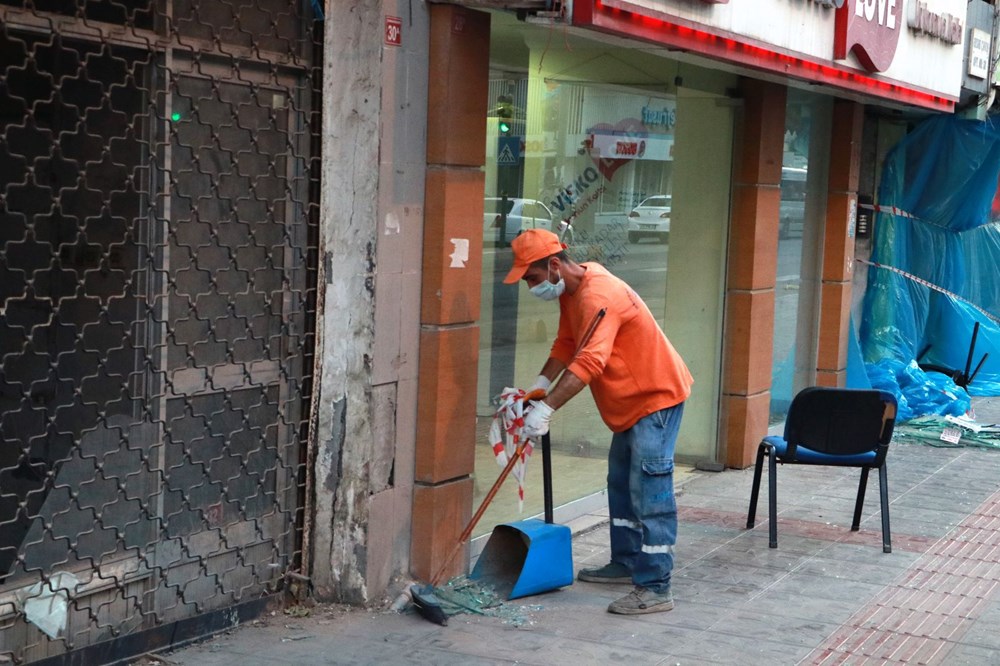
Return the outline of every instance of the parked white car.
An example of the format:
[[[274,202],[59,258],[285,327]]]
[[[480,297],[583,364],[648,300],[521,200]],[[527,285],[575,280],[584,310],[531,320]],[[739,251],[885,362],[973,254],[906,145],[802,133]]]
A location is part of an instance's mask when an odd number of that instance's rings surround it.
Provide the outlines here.
[[[502,210],[504,199],[496,197],[487,197],[484,201],[484,246],[494,245],[507,246],[519,234],[524,230],[538,228],[559,232],[558,225],[554,225],[554,217],[550,209],[542,202],[534,199],[514,198],[506,198],[506,225],[502,224],[503,214]]]
[[[782,167],[779,237],[784,240],[794,235],[801,236],[803,232],[804,224],[807,172],[806,168]]]
[[[629,213],[627,225],[628,239],[630,243],[637,243],[641,238],[650,237],[662,242],[667,242],[669,237],[672,195],[656,195],[645,199]]]

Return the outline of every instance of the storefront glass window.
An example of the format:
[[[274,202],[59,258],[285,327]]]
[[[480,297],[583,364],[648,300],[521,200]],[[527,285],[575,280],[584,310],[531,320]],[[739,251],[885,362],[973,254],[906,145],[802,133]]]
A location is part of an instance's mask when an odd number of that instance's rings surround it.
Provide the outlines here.
[[[546,359],[558,325],[558,305],[533,298],[524,287],[501,284],[512,260],[509,242],[524,229],[545,228],[562,234],[575,261],[598,261],[627,282],[640,294],[696,376],[696,394],[687,404],[677,455],[679,462],[716,458],[725,247],[728,233],[733,105],[718,102],[733,79],[716,74],[700,89],[695,86],[708,75],[692,66],[576,38],[570,50],[547,47],[547,32],[532,33],[533,26],[513,25],[499,13],[494,20],[487,141],[482,300],[477,411],[479,418],[476,467],[476,503],[500,472],[486,440],[496,397],[505,387],[530,386]],[[552,429],[555,505],[588,501],[605,488],[610,433],[586,390],[557,412]],[[479,533],[488,532],[496,522],[530,516],[542,509],[540,457],[529,464],[524,514],[519,516],[514,485],[502,492],[480,525]]]
[[[783,421],[793,396],[800,390],[815,383],[822,262],[822,244],[827,196],[829,142],[832,102],[830,98],[789,88],[786,110],[785,140],[782,172],[775,308],[771,402],[771,424]]]

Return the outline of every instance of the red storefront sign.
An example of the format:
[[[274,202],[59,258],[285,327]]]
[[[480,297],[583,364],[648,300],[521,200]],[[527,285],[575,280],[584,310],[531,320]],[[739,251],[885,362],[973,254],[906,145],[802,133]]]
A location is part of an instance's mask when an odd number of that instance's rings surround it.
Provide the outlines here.
[[[834,59],[845,59],[848,53],[853,51],[859,62],[869,71],[881,72],[887,70],[893,61],[904,21],[902,15],[903,0],[848,0],[845,4],[837,10],[835,22]]]
[[[638,5],[628,0],[576,0],[573,5],[572,25],[649,42],[770,73],[826,85],[839,89],[946,112],[953,112],[957,98],[900,81],[878,77],[834,60],[792,52],[737,34]],[[863,19],[867,21],[869,10],[877,27],[892,31],[884,34],[888,43],[880,47],[871,43],[860,25],[848,33],[845,22],[844,41],[845,56],[856,44],[847,44],[849,36],[864,48],[863,58],[871,60],[871,64],[887,68],[893,59],[905,19],[902,15],[904,0],[844,0],[835,17],[835,29],[842,12],[856,13],[860,3]],[[870,67],[869,72],[885,71]],[[883,34],[876,29],[874,35]],[[842,1],[834,0],[834,6]]]

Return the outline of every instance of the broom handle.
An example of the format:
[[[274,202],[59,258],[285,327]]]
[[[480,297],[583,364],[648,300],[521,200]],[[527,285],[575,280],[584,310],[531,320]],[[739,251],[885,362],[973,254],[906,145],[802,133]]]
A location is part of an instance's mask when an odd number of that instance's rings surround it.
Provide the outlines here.
[[[478,522],[499,490],[501,486],[521,456],[527,439],[518,443],[514,454],[508,461],[505,467],[483,500],[478,509],[460,536],[452,550],[446,558],[430,582],[430,586],[437,586],[440,582],[451,563],[467,541]]]
[[[606,314],[606,308],[601,308],[595,315],[581,339],[581,341],[577,348],[571,361],[575,360],[584,347],[589,341],[600,322]]]
[[[606,314],[606,308],[601,308],[590,323],[581,338],[581,340],[567,365],[555,380],[551,382],[554,386],[568,367],[576,358],[582,350],[588,343],[593,335],[598,325]],[[547,395],[547,389],[538,388],[526,394],[522,399],[525,402],[544,399]]]

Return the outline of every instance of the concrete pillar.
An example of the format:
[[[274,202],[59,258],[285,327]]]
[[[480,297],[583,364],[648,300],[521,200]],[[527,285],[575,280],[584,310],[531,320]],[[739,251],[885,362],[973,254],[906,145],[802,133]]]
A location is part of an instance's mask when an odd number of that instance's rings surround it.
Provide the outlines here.
[[[305,508],[303,564],[320,599],[362,604],[381,598],[393,578],[409,569],[416,407],[426,139],[420,128],[425,124],[429,17],[425,5],[408,6],[401,0],[351,0],[326,4],[322,120],[322,180],[313,412],[309,452],[310,486]],[[406,16],[400,45],[385,44],[383,34],[385,15]]]
[[[371,351],[374,345],[374,289],[378,178],[378,134],[380,109],[379,6],[375,3],[350,2],[328,4],[327,24],[338,28],[326,31],[324,48],[321,222],[316,358],[318,379],[312,407],[315,421],[311,455],[313,478],[312,514],[308,519],[309,568],[318,597],[362,604],[367,598],[365,567],[357,546],[365,544],[368,527],[368,473],[366,467],[373,448],[371,408]]]

